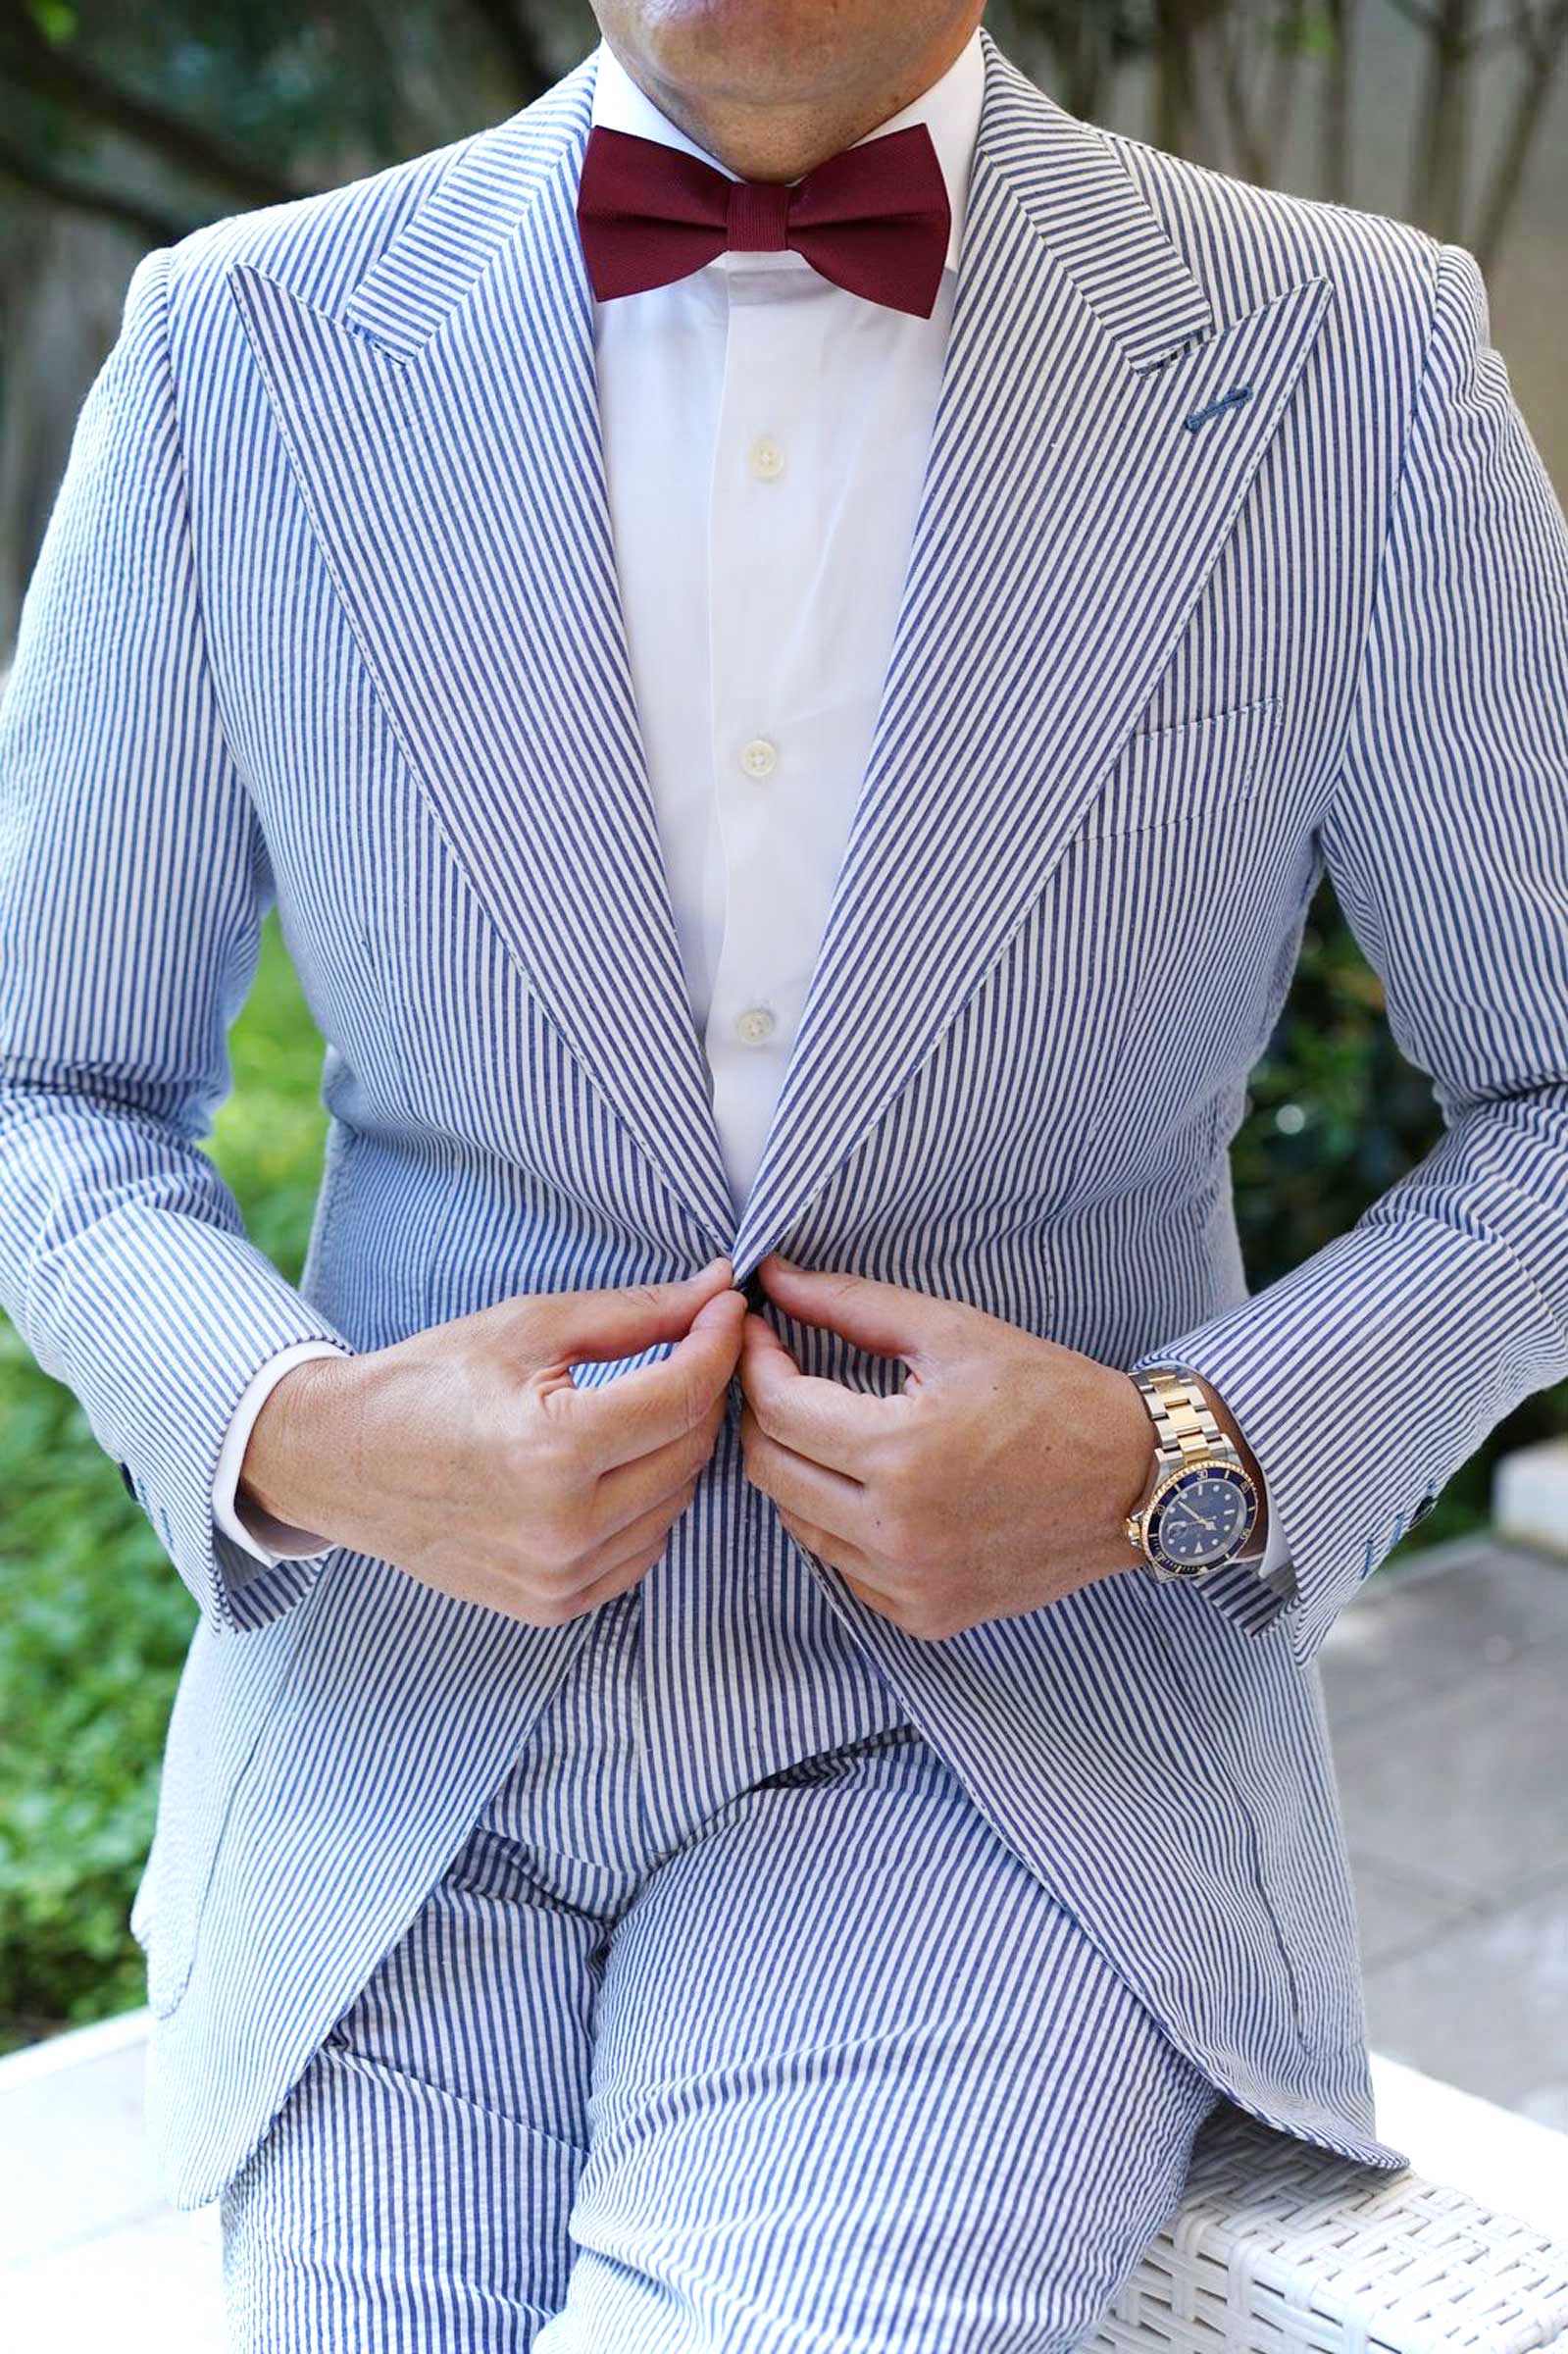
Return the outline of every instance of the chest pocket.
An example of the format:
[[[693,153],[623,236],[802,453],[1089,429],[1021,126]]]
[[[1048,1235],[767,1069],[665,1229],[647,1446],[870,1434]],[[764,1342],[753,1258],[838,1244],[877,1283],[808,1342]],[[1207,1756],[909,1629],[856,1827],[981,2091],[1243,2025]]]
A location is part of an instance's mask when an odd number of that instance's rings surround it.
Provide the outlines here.
[[[1202,819],[1217,825],[1243,820],[1272,749],[1283,706],[1277,696],[1238,705],[1158,729],[1137,731],[1128,741],[1087,812],[1077,839],[1098,841]]]
[[[1270,697],[1130,738],[1053,875],[1053,928],[1077,997],[1068,1097],[1073,1106],[1069,1187],[1124,1182],[1160,1155],[1165,1136],[1196,1116],[1233,1076],[1239,1044],[1252,1027],[1252,1005],[1268,984],[1289,893],[1288,820],[1273,786],[1282,742],[1280,701]]]

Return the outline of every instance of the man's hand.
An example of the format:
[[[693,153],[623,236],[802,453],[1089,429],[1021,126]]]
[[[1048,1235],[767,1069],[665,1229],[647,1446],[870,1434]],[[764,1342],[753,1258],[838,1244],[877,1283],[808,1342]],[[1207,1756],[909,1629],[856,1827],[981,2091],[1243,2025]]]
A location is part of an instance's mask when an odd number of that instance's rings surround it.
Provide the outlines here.
[[[430,1586],[536,1625],[561,1624],[632,1586],[661,1557],[673,1522],[689,1503],[724,1419],[745,1312],[729,1258],[678,1283],[518,1297],[354,1357],[309,1359],[290,1369],[270,1394],[249,1437],[239,1486],[268,1512],[389,1562]],[[631,1356],[666,1339],[677,1344],[666,1358],[585,1391],[572,1383],[570,1364]]]
[[[769,1298],[799,1321],[833,1330],[865,1351],[902,1357],[910,1369],[898,1396],[870,1396],[804,1373],[762,1316],[746,1315],[739,1368],[744,1398],[741,1437],[748,1477],[775,1502],[790,1534],[836,1568],[860,1600],[924,1640],[951,1635],[983,1621],[1031,1612],[1099,1578],[1141,1563],[1122,1525],[1147,1487],[1156,1450],[1153,1423],[1131,1376],[970,1306],[848,1273],[800,1270],[771,1254],[758,1270]]]

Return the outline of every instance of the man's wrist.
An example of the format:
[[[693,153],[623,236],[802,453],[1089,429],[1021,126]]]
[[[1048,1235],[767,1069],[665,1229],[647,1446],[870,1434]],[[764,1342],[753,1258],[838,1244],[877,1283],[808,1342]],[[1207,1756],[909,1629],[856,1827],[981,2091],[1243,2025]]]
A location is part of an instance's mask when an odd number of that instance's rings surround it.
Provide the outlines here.
[[[1144,1558],[1141,1547],[1128,1535],[1125,1521],[1143,1508],[1158,1471],[1156,1431],[1142,1395],[1131,1375],[1122,1370],[1121,1374],[1132,1459],[1137,1463],[1137,1483],[1120,1503],[1116,1515],[1118,1538],[1126,1547],[1125,1566],[1132,1567],[1142,1565]]]
[[[250,1433],[235,1488],[236,1502],[250,1504],[275,1520],[330,1536],[343,1500],[343,1416],[362,1367],[359,1358],[339,1354],[304,1360],[287,1370],[267,1397]]]
[[[1197,1380],[1205,1401],[1224,1434],[1236,1448],[1242,1466],[1254,1484],[1258,1499],[1258,1516],[1248,1540],[1243,1560],[1259,1559],[1267,1548],[1269,1533],[1267,1498],[1261,1467],[1221,1396],[1203,1376],[1197,1375]]]
[[[1260,1560],[1267,1549],[1269,1534],[1267,1496],[1261,1468],[1224,1401],[1204,1376],[1194,1374],[1186,1377],[1195,1380],[1204,1401],[1224,1436],[1234,1445],[1241,1464],[1254,1484],[1258,1500],[1258,1515],[1241,1561]],[[1137,1391],[1141,1411],[1149,1422],[1150,1450],[1144,1477],[1130,1510],[1138,1510],[1150,1492],[1157,1466],[1158,1438],[1143,1394],[1129,1374],[1129,1383]]]

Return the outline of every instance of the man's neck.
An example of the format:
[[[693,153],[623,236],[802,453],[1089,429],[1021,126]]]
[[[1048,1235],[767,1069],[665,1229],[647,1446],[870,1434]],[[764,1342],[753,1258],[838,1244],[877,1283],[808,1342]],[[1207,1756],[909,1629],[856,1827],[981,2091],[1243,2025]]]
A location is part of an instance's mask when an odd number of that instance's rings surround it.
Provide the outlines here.
[[[756,104],[694,93],[688,86],[660,77],[646,64],[613,51],[624,70],[648,98],[687,136],[743,179],[784,182],[799,179],[821,162],[863,137],[924,94],[950,69],[973,35],[976,21],[965,18],[894,76],[869,91],[844,90],[826,100],[818,98],[796,104]]]

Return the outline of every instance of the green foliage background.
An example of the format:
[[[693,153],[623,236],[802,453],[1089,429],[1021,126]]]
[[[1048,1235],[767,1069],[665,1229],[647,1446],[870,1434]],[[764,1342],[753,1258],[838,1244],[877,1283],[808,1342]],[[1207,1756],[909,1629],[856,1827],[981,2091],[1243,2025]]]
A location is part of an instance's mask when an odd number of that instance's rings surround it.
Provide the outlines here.
[[[151,1838],[163,1736],[180,1663],[197,1616],[194,1604],[69,1392],[37,1370],[15,1332],[0,1317],[0,2050],[134,2006],[145,1999],[141,1957],[126,1926],[129,1903]],[[1325,882],[1314,904],[1290,1000],[1269,1049],[1251,1076],[1252,1108],[1232,1151],[1249,1283],[1258,1290],[1327,1242],[1429,1148],[1441,1126],[1426,1079],[1399,1056],[1383,1019],[1381,983],[1358,952]],[[256,983],[231,1037],[235,1088],[217,1117],[210,1149],[241,1204],[249,1233],[292,1282],[299,1281],[327,1125],[319,1095],[322,1047],[270,915]],[[1389,1558],[1391,1567],[1424,1546],[1486,1524],[1492,1461],[1501,1449],[1568,1429],[1568,1386],[1527,1400],[1449,1484],[1432,1516]]]

